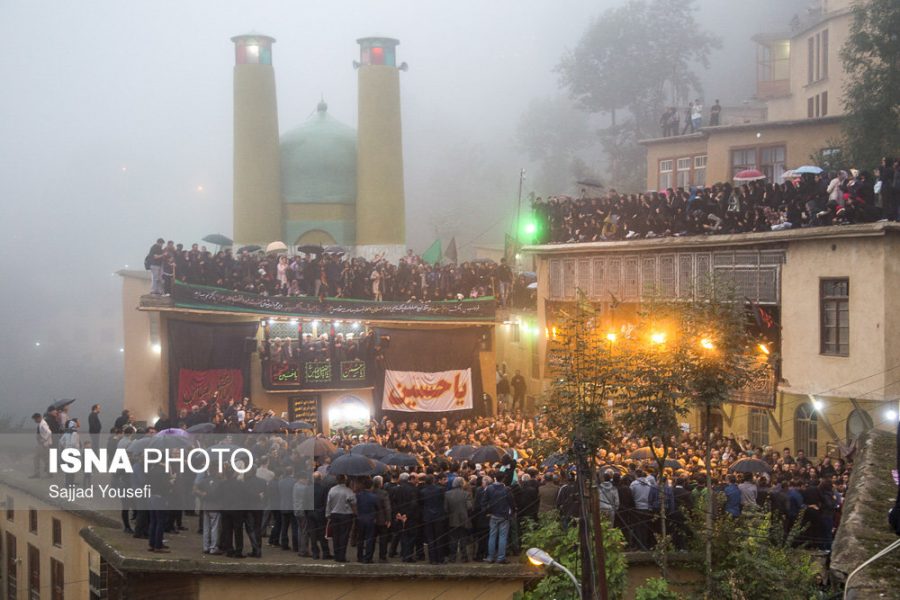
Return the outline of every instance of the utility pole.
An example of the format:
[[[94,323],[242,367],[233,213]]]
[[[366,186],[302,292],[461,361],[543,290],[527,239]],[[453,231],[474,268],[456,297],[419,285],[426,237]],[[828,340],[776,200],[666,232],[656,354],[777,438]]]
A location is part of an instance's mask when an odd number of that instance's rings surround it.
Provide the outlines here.
[[[587,464],[586,447],[584,443],[576,437],[572,442],[577,459],[576,482],[578,492],[579,508],[579,539],[581,550],[582,571],[581,576],[581,600],[597,600],[594,575],[595,569],[593,558],[593,544],[591,538],[591,526],[588,515],[592,512],[590,471]]]
[[[521,224],[520,220],[521,216],[522,192],[526,171],[523,167],[520,171],[518,190],[517,206],[516,217],[514,225],[514,238],[515,246],[513,256],[513,260],[517,262],[515,257],[518,253],[520,236],[520,230]]]

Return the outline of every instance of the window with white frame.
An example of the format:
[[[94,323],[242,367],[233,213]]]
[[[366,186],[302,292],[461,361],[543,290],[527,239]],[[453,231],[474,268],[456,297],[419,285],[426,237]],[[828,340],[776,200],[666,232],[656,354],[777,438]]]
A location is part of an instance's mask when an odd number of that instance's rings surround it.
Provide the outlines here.
[[[668,159],[659,161],[659,182],[658,189],[663,190],[672,187],[673,179],[673,160]]]
[[[687,188],[690,186],[690,178],[692,159],[689,157],[677,159],[677,170],[676,187]]]
[[[694,169],[693,184],[696,186],[702,187],[706,185],[706,177],[707,155],[694,156]]]

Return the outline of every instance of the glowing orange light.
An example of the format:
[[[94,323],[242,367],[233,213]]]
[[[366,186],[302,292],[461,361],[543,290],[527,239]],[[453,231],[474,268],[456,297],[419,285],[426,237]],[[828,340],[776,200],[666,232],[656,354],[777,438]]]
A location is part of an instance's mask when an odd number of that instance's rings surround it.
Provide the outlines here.
[[[770,354],[770,350],[768,348],[766,344],[760,343],[758,346],[759,349],[763,354],[768,355]]]
[[[707,350],[711,350],[715,349],[715,346],[712,340],[708,338],[705,338],[701,339],[700,344],[703,348]]]
[[[666,340],[666,334],[662,332],[655,332],[651,334],[650,339],[651,343],[658,345],[664,344]]]
[[[612,332],[610,332],[606,334],[606,338],[609,342],[613,343],[617,341],[617,337],[616,333]]]

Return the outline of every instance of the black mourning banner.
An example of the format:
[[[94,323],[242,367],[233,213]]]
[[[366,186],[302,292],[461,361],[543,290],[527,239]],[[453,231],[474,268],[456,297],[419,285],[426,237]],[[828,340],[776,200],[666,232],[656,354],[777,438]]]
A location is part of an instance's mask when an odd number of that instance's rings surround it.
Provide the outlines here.
[[[494,322],[495,302],[493,297],[433,302],[381,302],[344,299],[282,296],[269,297],[247,292],[228,290],[205,286],[192,285],[175,282],[173,296],[176,307],[183,308],[222,311],[233,311],[315,318],[354,319],[366,320],[377,319],[411,321],[473,321]]]
[[[480,352],[483,334],[491,332],[485,327],[456,328],[417,330],[386,328],[376,328],[377,337],[382,341],[379,345],[379,355],[376,359],[374,398],[375,416],[380,419],[382,415],[405,420],[431,420],[445,416],[455,418],[469,418],[486,414],[480,362]],[[473,409],[443,414],[431,412],[421,413],[386,411],[381,408],[384,394],[385,370],[431,372],[472,369],[471,383],[472,387]],[[389,345],[383,342],[389,338]]]

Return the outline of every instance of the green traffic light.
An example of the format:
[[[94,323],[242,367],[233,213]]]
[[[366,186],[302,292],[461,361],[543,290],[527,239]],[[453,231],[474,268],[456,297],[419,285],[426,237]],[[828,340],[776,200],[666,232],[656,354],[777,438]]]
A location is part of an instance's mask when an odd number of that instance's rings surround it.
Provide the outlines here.
[[[533,222],[526,222],[524,226],[524,233],[529,236],[535,234],[537,230],[537,225]]]

